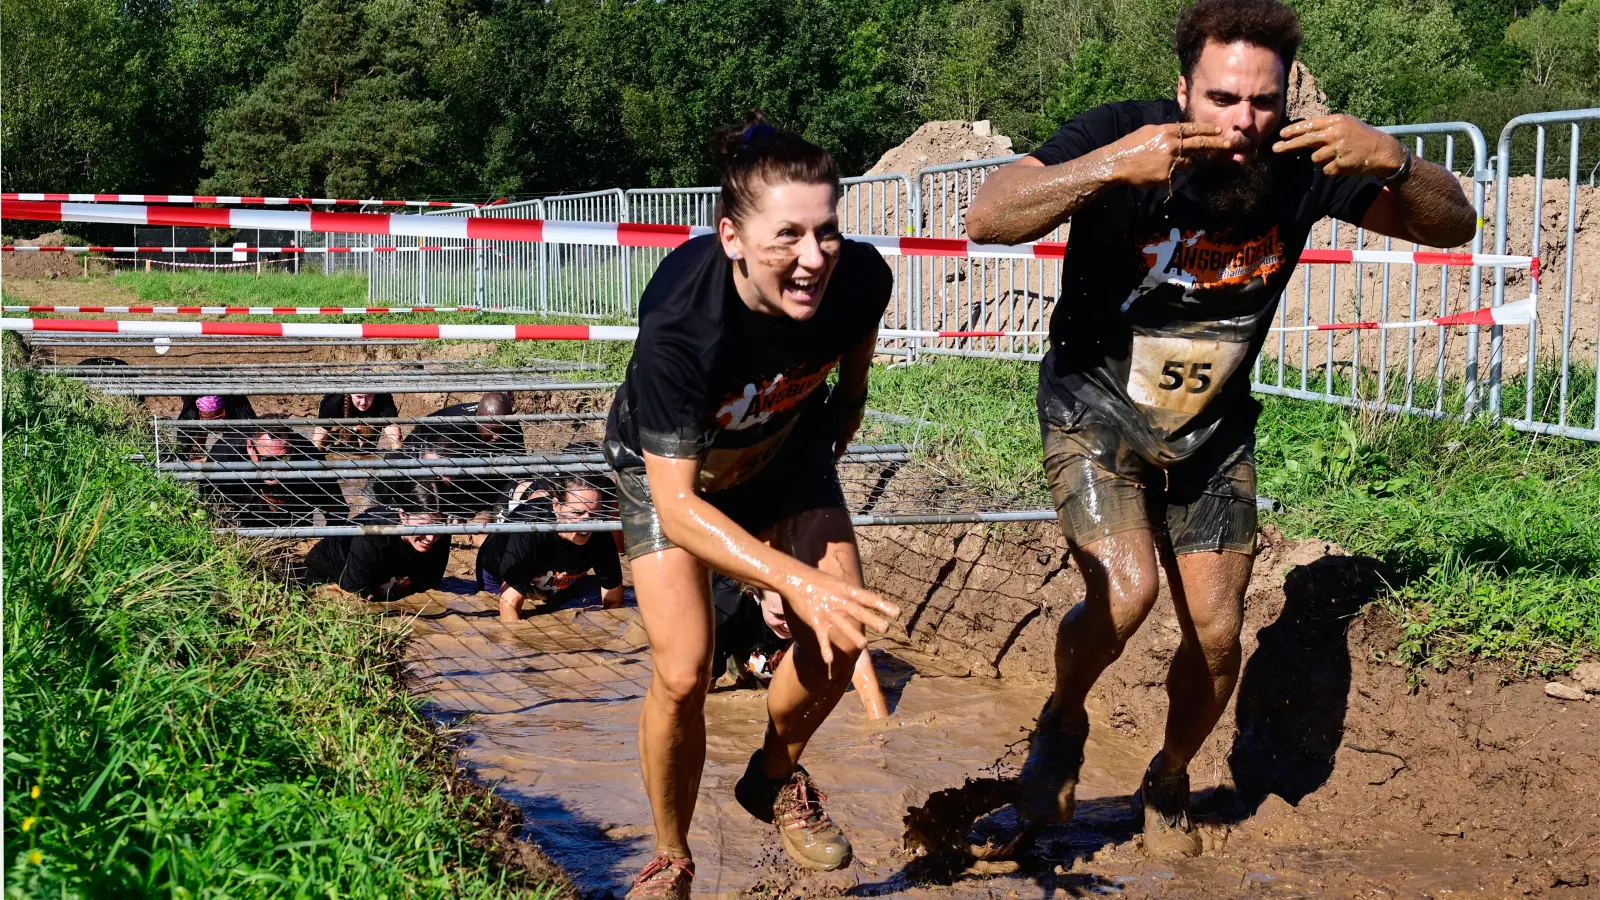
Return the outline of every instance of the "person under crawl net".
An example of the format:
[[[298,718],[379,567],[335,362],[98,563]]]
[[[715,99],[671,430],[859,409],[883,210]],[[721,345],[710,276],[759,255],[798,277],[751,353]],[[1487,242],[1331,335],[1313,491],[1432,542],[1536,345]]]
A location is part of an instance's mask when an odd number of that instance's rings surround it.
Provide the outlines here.
[[[350,513],[336,479],[299,478],[300,472],[285,471],[281,477],[263,473],[263,477],[238,480],[214,476],[205,482],[223,519],[243,528],[285,528],[312,524],[315,515],[320,509],[327,521],[342,519]],[[250,463],[267,470],[274,466],[292,462],[313,462],[321,456],[306,438],[285,427],[269,424],[241,423],[220,435],[205,456],[207,463]]]
[[[205,459],[212,439],[229,433],[234,429],[221,423],[227,421],[239,422],[258,418],[249,399],[243,395],[182,396],[180,411],[174,420],[178,422],[203,422],[205,427],[178,426],[176,454],[193,462]]]
[[[554,532],[497,532],[484,537],[477,556],[476,571],[479,588],[498,597],[501,622],[510,623],[521,621],[524,601],[531,598],[541,601],[541,611],[551,611],[583,598],[597,581],[603,608],[611,609],[623,606],[622,574],[617,546],[610,533],[586,531]],[[614,490],[609,481],[579,474],[559,476],[542,485],[523,483],[500,522],[553,522],[573,526],[601,520],[608,507],[614,509]]]
[[[324,537],[311,548],[303,564],[305,584],[333,584],[342,592],[373,601],[391,601],[439,587],[447,567],[451,541],[447,535],[421,533],[400,535],[346,535]],[[375,492],[381,503],[358,514],[345,525],[399,525],[423,527],[444,523],[439,481],[425,478],[382,481]]]
[[[370,452],[376,450],[397,450],[402,444],[402,432],[399,424],[374,424],[360,423],[352,425],[319,425],[315,427],[310,441],[320,449],[347,452]],[[331,393],[323,395],[319,402],[317,419],[392,419],[400,415],[392,393]]]

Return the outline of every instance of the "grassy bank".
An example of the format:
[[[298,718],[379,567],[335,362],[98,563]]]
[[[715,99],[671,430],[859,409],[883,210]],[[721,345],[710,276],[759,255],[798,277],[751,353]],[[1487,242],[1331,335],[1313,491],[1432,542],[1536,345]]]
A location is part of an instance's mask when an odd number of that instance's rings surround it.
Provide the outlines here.
[[[1527,435],[1503,427],[1361,413],[1319,403],[1265,397],[1257,447],[1261,492],[1283,503],[1283,510],[1265,516],[1291,537],[1317,537],[1386,562],[1397,575],[1396,591],[1386,600],[1405,628],[1402,652],[1411,664],[1441,666],[1472,657],[1500,660],[1529,671],[1562,669],[1582,653],[1600,649],[1600,444]],[[956,477],[992,493],[1022,494],[1047,502],[1034,404],[1037,364],[974,360],[938,360],[874,373],[872,407],[939,422],[940,427],[901,427],[903,438],[918,430]]]
[[[135,446],[125,410],[92,401],[75,385],[11,372],[4,379],[5,882],[8,896],[497,897],[535,894],[526,874],[499,865],[487,840],[501,813],[483,794],[455,783],[448,768],[448,749],[397,679],[402,630],[340,604],[314,603],[271,582],[251,565],[242,546],[217,543],[187,492],[124,458]]]

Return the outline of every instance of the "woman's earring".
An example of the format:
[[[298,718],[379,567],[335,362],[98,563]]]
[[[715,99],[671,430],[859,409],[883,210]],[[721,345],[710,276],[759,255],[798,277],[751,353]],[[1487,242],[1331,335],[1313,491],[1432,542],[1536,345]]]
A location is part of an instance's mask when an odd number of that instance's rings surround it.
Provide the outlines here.
[[[730,260],[735,261],[740,260],[740,255],[736,252],[731,254],[730,255]]]

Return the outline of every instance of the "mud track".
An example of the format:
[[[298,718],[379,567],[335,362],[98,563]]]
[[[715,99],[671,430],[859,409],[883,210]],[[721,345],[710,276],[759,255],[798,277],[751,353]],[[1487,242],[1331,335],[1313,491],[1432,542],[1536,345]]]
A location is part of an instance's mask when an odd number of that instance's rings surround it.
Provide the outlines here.
[[[710,745],[692,840],[697,856],[696,896],[1133,897],[1337,896],[1600,897],[1600,703],[1562,702],[1543,697],[1540,685],[1464,671],[1409,684],[1408,672],[1385,660],[1398,635],[1373,602],[1385,588],[1381,566],[1318,542],[1289,543],[1268,531],[1248,600],[1245,673],[1235,702],[1191,769],[1208,850],[1199,860],[1145,860],[1127,801],[1163,730],[1165,665],[1179,633],[1166,597],[1096,691],[1077,819],[1043,832],[1014,863],[981,863],[939,850],[985,839],[967,821],[1008,800],[1033,718],[1048,694],[1050,636],[1082,586],[1051,529],[868,529],[863,540],[870,581],[903,602],[902,618],[874,650],[894,711],[886,722],[869,723],[848,695],[809,749],[806,762],[856,846],[856,864],[842,873],[806,873],[787,863],[771,830],[750,820],[732,800],[731,790],[764,726],[762,694],[718,690],[708,702]],[[489,596],[470,593],[471,549],[458,545],[446,587],[389,610],[413,621],[412,673],[436,714],[463,729],[463,763],[527,813],[526,835],[568,870],[583,897],[619,897],[650,854],[652,834],[634,752],[635,722],[649,678],[647,644],[634,610],[602,611],[595,605],[536,614],[510,628],[497,623]],[[987,824],[1005,832],[1005,810]]]

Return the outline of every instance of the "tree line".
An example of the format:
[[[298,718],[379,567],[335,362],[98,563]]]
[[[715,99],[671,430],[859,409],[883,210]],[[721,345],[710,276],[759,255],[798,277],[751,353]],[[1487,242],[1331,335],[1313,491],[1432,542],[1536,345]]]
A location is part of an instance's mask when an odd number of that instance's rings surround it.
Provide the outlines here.
[[[7,190],[189,192],[329,196],[416,196],[483,200],[612,186],[668,186],[712,183],[708,133],[752,106],[832,149],[846,172],[860,172],[927,119],[988,119],[1027,150],[1069,116],[1106,100],[1170,95],[1177,72],[1169,41],[1181,0],[193,0],[0,0],[0,168]],[[1307,37],[1302,54],[1334,107],[1380,124],[1465,119],[1493,132],[1517,112],[1593,105],[1600,92],[1600,0],[1291,0],[1302,16]]]

